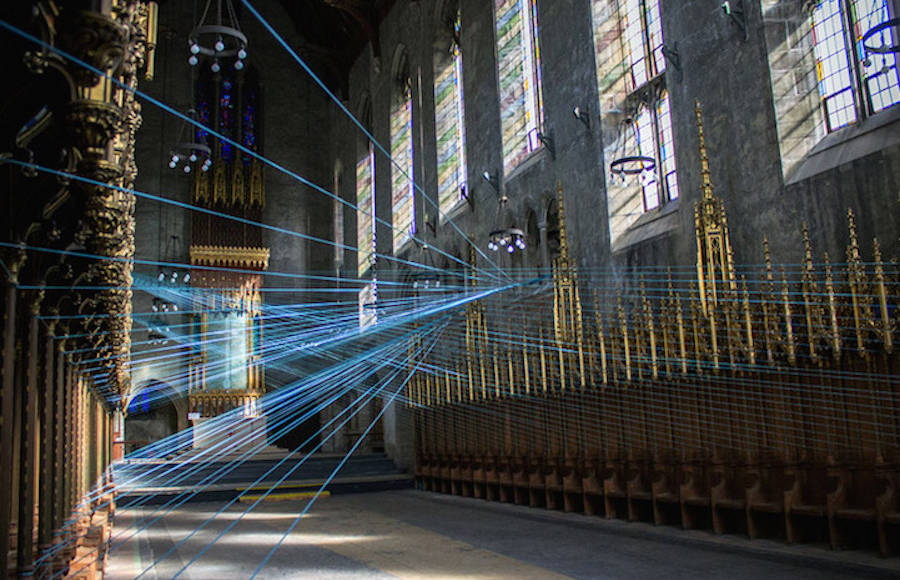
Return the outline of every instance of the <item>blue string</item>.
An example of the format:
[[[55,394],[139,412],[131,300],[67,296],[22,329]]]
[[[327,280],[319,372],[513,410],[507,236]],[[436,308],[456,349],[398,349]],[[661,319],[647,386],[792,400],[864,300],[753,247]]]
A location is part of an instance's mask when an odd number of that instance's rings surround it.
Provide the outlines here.
[[[163,110],[192,125],[205,131],[223,141],[236,147],[245,153],[304,184],[353,209],[366,215],[371,215],[374,220],[393,230],[393,226],[385,221],[332,193],[308,179],[262,156],[209,127],[181,113],[139,90],[123,83],[84,61],[20,29],[4,20],[0,20],[1,27],[49,50],[108,80],[125,91],[132,93]],[[436,252],[449,259],[464,266],[476,268],[437,248],[434,248]],[[502,274],[509,276],[492,262],[491,262]],[[500,279],[489,272],[484,272],[495,279]],[[13,159],[3,159],[12,163]]]
[[[485,260],[508,278],[511,277],[505,272],[487,255],[446,215],[440,209],[439,205],[429,198],[419,185],[415,183],[414,177],[409,175],[392,157],[389,153],[348,109],[293,49],[287,43],[250,3],[248,0],[242,0],[242,4],[249,10],[270,33],[275,39],[291,56],[312,78],[323,90],[328,96],[350,119],[394,166],[398,168],[405,177],[412,183],[414,188],[421,193],[422,199],[432,204],[446,223],[450,224]],[[410,233],[411,239],[420,240]]]
[[[151,200],[218,217],[296,237],[309,241],[340,247],[345,250],[358,252],[357,248],[314,236],[297,232],[232,215],[147,193],[110,184],[75,174],[15,159],[7,158],[0,161],[32,169],[46,173],[133,195]],[[328,281],[345,281],[365,284],[369,281],[352,278],[339,278],[317,275],[292,274],[294,275],[281,274],[290,277]],[[445,270],[384,254],[374,254],[385,259],[414,267],[437,272],[445,272]],[[185,264],[134,260],[138,263],[176,267],[185,267]],[[190,266],[195,269],[233,271],[225,268],[195,266]],[[450,271],[450,275],[464,278],[464,275]],[[94,256],[100,259],[113,259],[105,256]],[[402,285],[397,282],[385,282],[390,285]],[[265,272],[264,275],[275,275],[279,273]],[[31,248],[29,245],[22,248]]]
[[[383,407],[331,473],[329,475],[310,500],[304,507],[278,541],[269,551],[250,577],[250,580],[256,577],[265,566],[286,538],[296,527],[325,489],[374,427],[418,369],[418,365],[411,370],[406,378],[398,388],[386,401]],[[436,339],[432,344],[423,358],[426,358],[437,342]]]

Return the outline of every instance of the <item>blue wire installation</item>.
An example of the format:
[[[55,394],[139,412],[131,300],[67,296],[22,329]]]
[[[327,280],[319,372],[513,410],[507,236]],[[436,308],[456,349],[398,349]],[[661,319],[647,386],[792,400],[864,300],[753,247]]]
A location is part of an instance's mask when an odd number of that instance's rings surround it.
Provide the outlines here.
[[[189,566],[199,558],[226,533],[234,527],[237,523],[275,490],[292,474],[300,467],[350,420],[354,416],[363,409],[365,404],[376,397],[380,391],[387,387],[402,371],[398,370],[381,381],[381,387],[374,386],[361,396],[357,401],[368,395],[369,399],[359,403],[353,413],[347,417],[323,440],[305,455],[303,459],[295,465],[273,484],[242,513],[239,517],[235,519],[203,548],[172,577],[177,578]],[[140,577],[161,560],[167,556],[237,501],[263,480],[265,476],[274,471],[274,467],[264,475],[259,477],[254,483],[225,505],[214,515],[176,544],[165,554],[138,576]],[[302,445],[294,449],[289,456],[283,459],[279,464],[285,461],[302,447]],[[398,391],[402,390],[409,378],[398,387]],[[355,450],[355,445],[345,458]],[[342,461],[339,466],[343,465],[346,461]],[[420,348],[416,355],[424,349]],[[334,419],[327,424],[333,423]]]
[[[291,422],[285,427],[276,432],[276,436],[280,433],[285,433],[323,408],[328,405],[332,401],[326,401],[296,420]],[[280,392],[273,395],[269,394],[270,399],[276,397],[282,401],[285,401],[291,407],[295,406],[293,389],[286,392]],[[227,420],[235,416],[235,413],[228,413],[227,415],[214,418],[224,425],[223,429],[227,429],[229,425]],[[358,365],[369,359],[364,353],[352,361],[349,361],[346,366],[353,366]],[[207,484],[199,489],[197,489],[187,497],[186,497],[175,506],[180,505],[207,487],[212,482],[203,482]],[[219,477],[223,474],[228,472],[236,466],[234,460],[228,465],[224,466],[226,469],[221,468],[217,474]],[[119,506],[125,509],[132,506],[134,502],[130,504],[128,503]],[[327,376],[318,378],[320,383],[332,377]],[[403,341],[409,337],[405,336],[397,339],[393,342]],[[245,453],[242,457],[244,460],[253,453]],[[328,368],[328,374],[333,374],[336,370]],[[312,393],[309,398],[315,397],[315,393]],[[215,446],[224,445],[224,441]],[[123,488],[122,483],[116,487]],[[339,393],[336,397],[340,397],[343,393]],[[200,456],[209,451],[205,450]],[[48,557],[51,554],[46,554],[44,558]],[[288,408],[287,413],[292,411]],[[226,448],[223,452],[227,452]],[[58,546],[54,548],[60,549]],[[177,466],[172,468],[174,470]]]
[[[251,580],[256,577],[265,566],[286,538],[296,527],[335,476],[381,418],[402,389],[415,374],[415,367],[408,375],[401,386],[389,397],[384,406],[379,412],[335,468],[304,507],[281,537],[266,555],[250,577]],[[429,352],[436,342],[431,345]]]

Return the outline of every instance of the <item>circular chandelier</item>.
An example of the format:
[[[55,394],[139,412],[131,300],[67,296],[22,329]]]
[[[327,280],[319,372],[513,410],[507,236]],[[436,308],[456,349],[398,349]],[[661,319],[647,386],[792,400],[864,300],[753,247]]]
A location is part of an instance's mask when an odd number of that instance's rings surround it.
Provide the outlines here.
[[[614,179],[619,177],[624,184],[630,176],[639,176],[644,186],[656,180],[657,158],[646,155],[641,142],[641,131],[638,127],[642,109],[649,110],[655,109],[660,97],[658,87],[650,86],[639,93],[636,100],[625,106],[627,112],[621,122],[616,150],[613,154],[614,158],[609,165],[610,176]],[[629,145],[628,134],[629,129],[634,142],[635,152],[630,154],[627,150]]]
[[[234,58],[234,69],[241,70],[244,66],[244,61],[247,57],[247,38],[240,30],[237,17],[232,4],[231,0],[216,0],[216,18],[214,23],[206,23],[213,0],[208,0],[199,22],[189,36],[188,41],[190,54],[188,61],[191,66],[197,66],[202,56],[213,60],[210,69],[217,74],[221,69],[220,60]],[[223,2],[226,11],[223,15]],[[227,19],[223,20],[224,15]]]
[[[488,248],[493,251],[498,251],[503,247],[510,255],[517,250],[526,250],[525,235],[523,231],[517,228],[504,228],[490,232],[488,244]]]
[[[208,171],[212,163],[212,152],[209,146],[203,143],[197,142],[190,138],[184,139],[185,130],[190,135],[194,135],[193,127],[187,127],[188,123],[183,122],[179,132],[177,143],[170,152],[171,156],[168,164],[170,169],[176,169],[181,167],[183,172],[187,174],[191,173],[193,167],[199,166],[200,170],[205,172]],[[196,111],[192,109],[188,111],[188,116],[195,121]]]
[[[611,162],[610,167],[610,173],[614,176],[621,177],[624,182],[626,176],[637,175],[645,175],[646,173],[653,172],[656,166],[656,160],[652,157],[640,155],[634,156],[626,156],[618,158]]]
[[[438,273],[430,272],[419,272],[413,275],[413,288],[416,289],[425,289],[423,290],[437,289],[441,288],[441,279]]]
[[[151,310],[156,313],[159,312],[178,312],[178,305],[175,303],[166,301],[160,298],[154,298],[152,303]]]
[[[173,313],[178,312],[178,308],[177,304],[155,297],[152,303],[151,309],[154,314],[147,322],[148,339],[151,345],[165,345],[170,342],[169,335],[171,332],[170,323],[161,316],[165,313]]]
[[[184,284],[189,284],[191,277],[190,272],[186,270],[182,271],[177,269],[173,269],[170,271],[164,269],[160,269],[157,279],[158,283],[164,283],[177,284],[180,278]]]

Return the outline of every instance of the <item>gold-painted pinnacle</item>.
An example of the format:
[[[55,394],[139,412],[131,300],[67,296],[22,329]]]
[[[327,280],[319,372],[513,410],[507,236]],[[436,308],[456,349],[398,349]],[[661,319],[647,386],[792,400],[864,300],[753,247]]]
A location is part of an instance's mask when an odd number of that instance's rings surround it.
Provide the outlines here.
[[[709,166],[709,159],[705,140],[702,115],[702,110],[698,99],[695,103],[695,113],[697,121],[701,167],[702,189],[702,201],[712,201],[713,197],[713,190]]]

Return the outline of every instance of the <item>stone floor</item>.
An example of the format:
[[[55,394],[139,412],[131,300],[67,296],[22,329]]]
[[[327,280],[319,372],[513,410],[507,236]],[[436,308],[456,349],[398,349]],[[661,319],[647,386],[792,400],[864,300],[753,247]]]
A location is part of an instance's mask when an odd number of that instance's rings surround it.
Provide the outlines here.
[[[900,562],[857,553],[836,553],[813,546],[790,547],[778,543],[684,531],[412,491],[389,492],[321,497],[280,547],[258,577],[343,579],[372,578],[510,578],[523,579],[584,578],[704,578],[827,579],[873,577],[900,577]],[[307,500],[261,503],[179,577],[190,579],[248,579],[273,544],[278,541]],[[108,557],[107,579],[134,578],[219,509],[221,504],[195,503],[174,511],[136,536],[132,524],[151,514],[151,508],[118,511],[114,539],[120,540]],[[209,541],[248,507],[237,503],[148,571],[142,578],[171,578]]]

